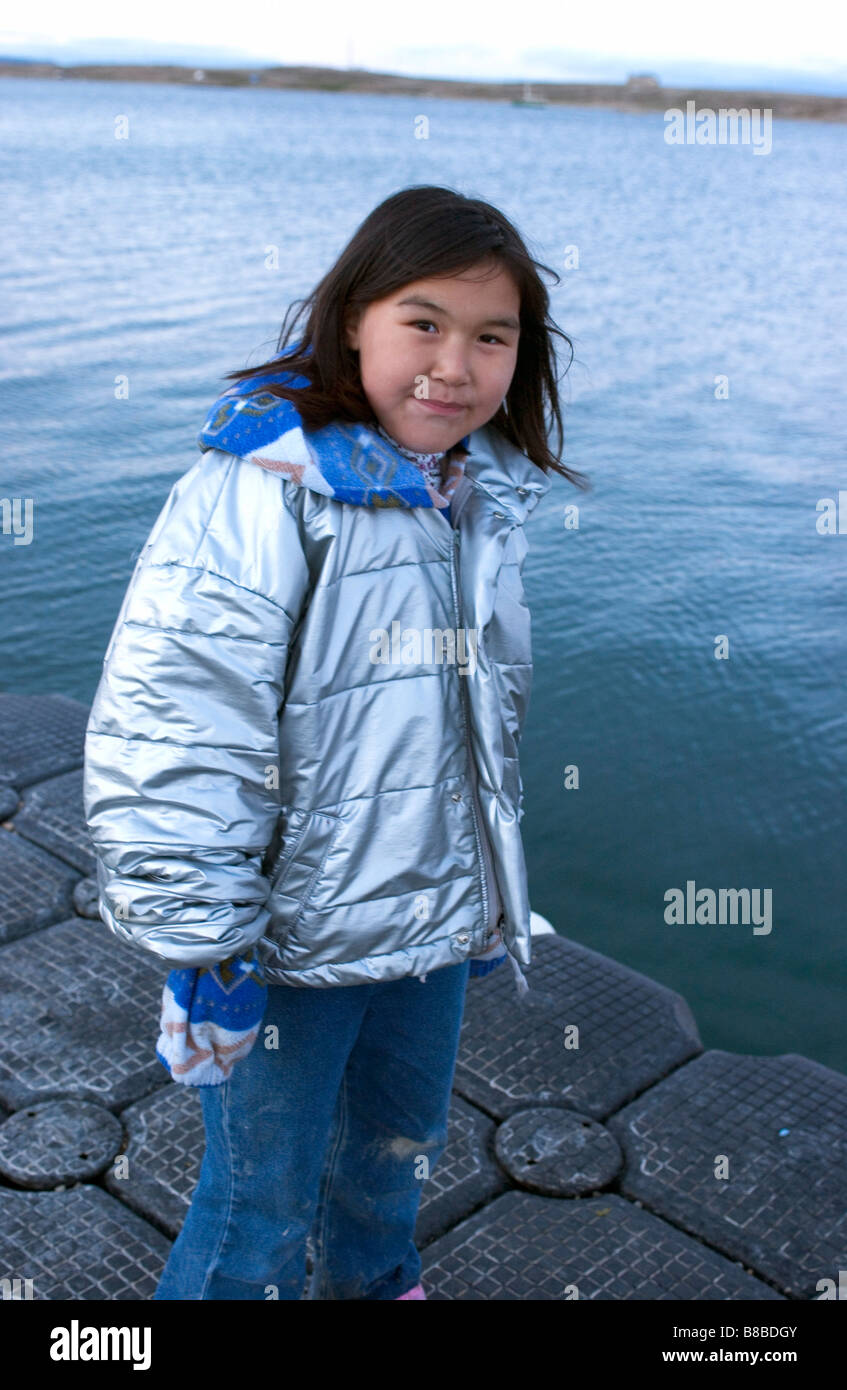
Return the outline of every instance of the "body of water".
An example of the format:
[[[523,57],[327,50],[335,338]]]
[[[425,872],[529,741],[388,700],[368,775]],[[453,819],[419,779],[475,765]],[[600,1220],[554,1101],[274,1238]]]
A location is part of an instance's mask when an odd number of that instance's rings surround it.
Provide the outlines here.
[[[7,230],[0,274],[5,312],[0,367],[4,403],[1,496],[33,499],[32,543],[0,535],[3,690],[63,692],[90,703],[133,562],[174,481],[197,460],[196,434],[225,372],[272,356],[286,306],[313,288],[367,212],[391,192],[413,183],[441,183],[498,204],[562,280],[551,289],[554,319],[574,341],[576,358],[563,382],[568,462],[592,478],[587,496],[558,478],[528,525],[527,593],[533,610],[535,682],[522,750],[531,903],[563,933],[680,991],[693,1007],[705,1046],[759,1054],[797,1052],[847,1071],[845,944],[847,727],[847,494],[839,534],[820,534],[818,502],[845,489],[847,265],[844,126],[775,120],[769,155],[744,146],[667,146],[662,115],[404,98],[93,82],[1,79],[0,148]],[[770,931],[741,924],[668,924],[665,894],[692,881],[698,889],[745,888],[770,908]]]

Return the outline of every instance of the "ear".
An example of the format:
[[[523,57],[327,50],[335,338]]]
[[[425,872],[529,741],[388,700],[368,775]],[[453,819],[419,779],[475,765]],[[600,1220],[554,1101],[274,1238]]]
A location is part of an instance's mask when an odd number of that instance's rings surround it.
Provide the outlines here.
[[[348,310],[345,316],[345,337],[348,347],[354,351],[358,351],[359,347],[359,335],[358,326],[360,314]]]

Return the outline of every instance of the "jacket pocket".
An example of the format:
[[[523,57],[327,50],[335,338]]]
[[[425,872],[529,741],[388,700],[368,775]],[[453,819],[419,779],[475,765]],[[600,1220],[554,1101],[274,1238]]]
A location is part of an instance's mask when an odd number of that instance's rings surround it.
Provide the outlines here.
[[[268,906],[290,925],[294,924],[308,905],[322,880],[324,865],[340,828],[340,818],[332,813],[289,807],[281,812],[279,827],[281,844],[270,872],[271,890]]]

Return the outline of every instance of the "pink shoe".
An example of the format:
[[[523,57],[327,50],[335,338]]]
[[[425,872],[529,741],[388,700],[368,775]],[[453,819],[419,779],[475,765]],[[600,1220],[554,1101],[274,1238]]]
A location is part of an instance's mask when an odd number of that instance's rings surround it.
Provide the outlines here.
[[[400,1295],[396,1301],[405,1300],[425,1300],[426,1296],[422,1284],[419,1283],[411,1289],[402,1295]]]

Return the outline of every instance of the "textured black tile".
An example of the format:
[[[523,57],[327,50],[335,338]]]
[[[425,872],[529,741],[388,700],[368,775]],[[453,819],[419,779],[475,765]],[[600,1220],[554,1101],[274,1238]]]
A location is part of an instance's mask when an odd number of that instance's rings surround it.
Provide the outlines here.
[[[78,1185],[65,1192],[19,1192],[0,1189],[0,1268],[7,1278],[32,1279],[32,1298],[38,1300],[151,1300],[170,1248],[162,1235],[97,1186]]]
[[[155,1056],[163,985],[169,969],[149,953],[120,941],[104,924],[75,916],[0,948],[0,1101],[13,1110],[38,1101],[69,1095],[91,1100],[113,1108],[135,1100],[168,1081],[168,1073]]]
[[[50,778],[24,790],[21,804],[13,818],[14,829],[17,834],[37,844],[84,875],[94,875],[96,863],[90,836],[85,820],[83,796],[83,770],[77,769],[54,778]]]
[[[41,780],[83,765],[85,732],[90,711],[88,707],[64,695],[22,695],[2,693],[0,697],[0,766],[3,770],[3,779],[19,789]]]
[[[650,1208],[755,1269],[793,1297],[817,1298],[816,1282],[826,1277],[838,1281],[838,1271],[847,1269],[847,1076],[798,1055],[746,1056],[715,1050],[697,1057],[606,1121],[624,1149],[626,1164],[620,1191],[643,1200]],[[719,1176],[723,1155],[727,1177]]]
[[[0,828],[0,945],[17,940],[65,918],[73,912],[73,891],[80,874],[12,830]]]
[[[499,1120],[531,1104],[567,1105],[600,1121],[687,1059],[703,1050],[689,1007],[680,995],[607,957],[557,935],[533,937],[531,965],[526,972],[530,990],[520,1001],[516,998],[511,970],[503,967],[468,990],[455,1077],[455,1090]],[[577,1027],[579,1048],[565,1047],[565,1028]]]
[[[422,1253],[422,1280],[428,1300],[565,1300],[569,1298],[611,1300],[775,1300],[781,1296],[732,1262],[615,1194],[569,1199],[554,1199],[510,1190],[434,1243]]]

